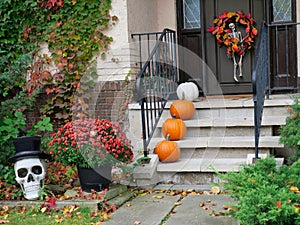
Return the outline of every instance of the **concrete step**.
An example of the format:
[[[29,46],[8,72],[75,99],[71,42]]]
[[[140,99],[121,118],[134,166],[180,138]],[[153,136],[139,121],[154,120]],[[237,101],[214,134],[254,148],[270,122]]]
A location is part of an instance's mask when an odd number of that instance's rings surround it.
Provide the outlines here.
[[[242,165],[245,165],[250,162],[248,162],[247,157],[243,157],[245,158],[197,158],[185,159],[181,159],[176,162],[170,163],[165,163],[159,162],[157,166],[157,172],[162,173],[166,172],[168,173],[173,172],[171,173],[184,172],[212,172],[216,171],[223,172],[234,171],[238,171]],[[278,165],[282,165],[283,161],[283,158],[276,159]]]
[[[175,141],[177,142],[180,148],[189,148],[193,149],[200,148],[255,148],[255,141],[253,136],[225,136],[217,137],[213,137],[187,137],[179,141]],[[259,148],[284,148],[283,144],[279,144],[279,136],[261,136],[259,142]],[[163,140],[163,138],[152,138],[152,139],[148,147],[153,150],[159,141]]]
[[[214,118],[206,117],[208,118],[196,119],[186,120],[184,121],[186,125],[188,128],[211,127],[253,127],[254,125],[254,117],[250,117],[250,116],[243,117],[239,116],[240,117],[230,117],[222,118],[218,117]],[[286,117],[285,115],[282,115],[278,116],[264,116],[262,119],[262,126],[284,125],[285,123]],[[159,120],[158,126],[156,127],[161,128],[165,120],[165,118]]]
[[[236,97],[232,96],[228,98],[227,96],[214,96],[210,97],[202,97],[194,101],[194,104],[197,109],[201,109],[228,108],[253,108],[254,104],[252,96],[251,96],[244,98],[239,98],[237,95]],[[289,95],[271,95],[269,99],[265,99],[264,103],[264,107],[278,107],[290,105],[294,102],[293,101]],[[167,103],[166,108],[169,108],[173,101],[171,101]]]
[[[194,149],[182,148],[181,151],[180,158],[182,159],[197,158],[237,158],[244,157],[248,154],[252,154],[254,152],[254,148],[222,148],[224,149],[216,148],[198,148]],[[269,148],[264,148],[259,150],[260,153],[269,154],[271,152]]]
[[[158,163],[157,170],[157,172],[174,172],[172,173],[181,172],[212,172],[216,170],[220,172],[231,171],[238,171],[240,165],[245,164],[246,164],[247,160],[247,158],[225,158],[227,159],[219,158],[192,158],[190,159],[180,159],[176,162],[170,163]]]
[[[254,108],[210,108],[212,109],[206,108],[202,109],[197,107],[194,115],[192,119],[196,120],[200,120],[209,118],[211,120],[221,120],[221,124],[224,125],[223,121],[238,118],[254,118]],[[276,106],[272,107],[265,107],[263,111],[263,117],[268,116],[266,117],[275,116],[286,116],[288,115],[288,111],[287,107],[283,106]],[[165,110],[162,114],[162,116],[163,120],[164,120],[171,117],[170,113],[168,108],[165,108]]]

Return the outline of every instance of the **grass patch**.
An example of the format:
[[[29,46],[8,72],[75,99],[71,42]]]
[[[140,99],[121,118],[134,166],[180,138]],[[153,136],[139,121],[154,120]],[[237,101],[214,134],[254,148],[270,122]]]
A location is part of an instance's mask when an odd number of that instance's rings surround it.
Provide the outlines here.
[[[36,207],[28,207],[20,206],[12,208],[5,206],[2,207],[0,213],[0,223],[3,224],[20,225],[18,224],[26,225],[41,224],[46,225],[63,224],[61,225],[68,224],[88,225],[95,224],[99,224],[105,220],[109,219],[109,216],[106,211],[93,211],[87,207],[80,207],[73,205],[67,206],[62,209],[34,206]]]

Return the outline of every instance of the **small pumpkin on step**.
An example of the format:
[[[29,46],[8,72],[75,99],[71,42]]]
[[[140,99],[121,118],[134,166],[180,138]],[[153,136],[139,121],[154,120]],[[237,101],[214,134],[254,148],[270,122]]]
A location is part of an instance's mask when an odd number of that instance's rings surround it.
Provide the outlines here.
[[[167,136],[166,140],[161,140],[163,141],[158,142],[154,150],[154,153],[158,155],[160,161],[163,162],[169,163],[171,162],[175,162],[179,160],[181,151],[177,143],[172,141],[170,141],[170,135],[167,135]]]
[[[174,118],[169,118],[164,121],[162,128],[162,133],[165,138],[168,136],[166,135],[170,135],[170,140],[173,141],[180,140],[185,137],[186,133],[187,130],[186,125],[183,120],[179,119],[176,119],[176,117],[172,117]]]
[[[199,90],[196,84],[192,82],[184,82],[186,83],[181,83],[177,88],[176,90],[177,96],[179,100],[186,100],[193,101],[199,97]]]
[[[194,116],[195,112],[195,107],[193,102],[188,100],[183,99],[181,100],[174,100],[170,107],[170,112],[171,116],[175,116],[178,119],[186,120],[190,119]]]

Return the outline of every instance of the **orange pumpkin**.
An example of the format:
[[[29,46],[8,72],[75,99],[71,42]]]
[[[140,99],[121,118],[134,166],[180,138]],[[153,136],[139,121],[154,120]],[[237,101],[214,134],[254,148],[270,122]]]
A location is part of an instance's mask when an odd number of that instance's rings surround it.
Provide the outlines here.
[[[156,145],[154,153],[156,153],[158,156],[160,161],[163,162],[176,162],[180,157],[180,149],[176,142],[170,141],[169,139],[170,135],[168,135],[166,140],[163,140],[161,141]]]
[[[169,133],[170,136],[170,140],[173,141],[183,139],[181,138],[185,137],[187,128],[183,120],[179,119],[176,119],[175,117],[173,118],[169,118],[164,121],[162,128],[162,133],[165,138],[166,138]]]
[[[195,111],[195,107],[193,103],[193,102],[186,100],[176,100],[171,104],[170,108],[170,112],[171,116],[175,116],[178,119],[186,120],[191,119],[194,115]]]

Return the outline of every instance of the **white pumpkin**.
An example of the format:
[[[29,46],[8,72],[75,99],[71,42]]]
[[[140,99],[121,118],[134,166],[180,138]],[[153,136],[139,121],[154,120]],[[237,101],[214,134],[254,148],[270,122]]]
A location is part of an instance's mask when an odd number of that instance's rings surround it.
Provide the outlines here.
[[[186,83],[182,83],[178,86],[176,91],[178,99],[183,100],[187,100],[192,101],[198,98],[199,96],[199,90],[196,84],[192,82],[184,82]]]

